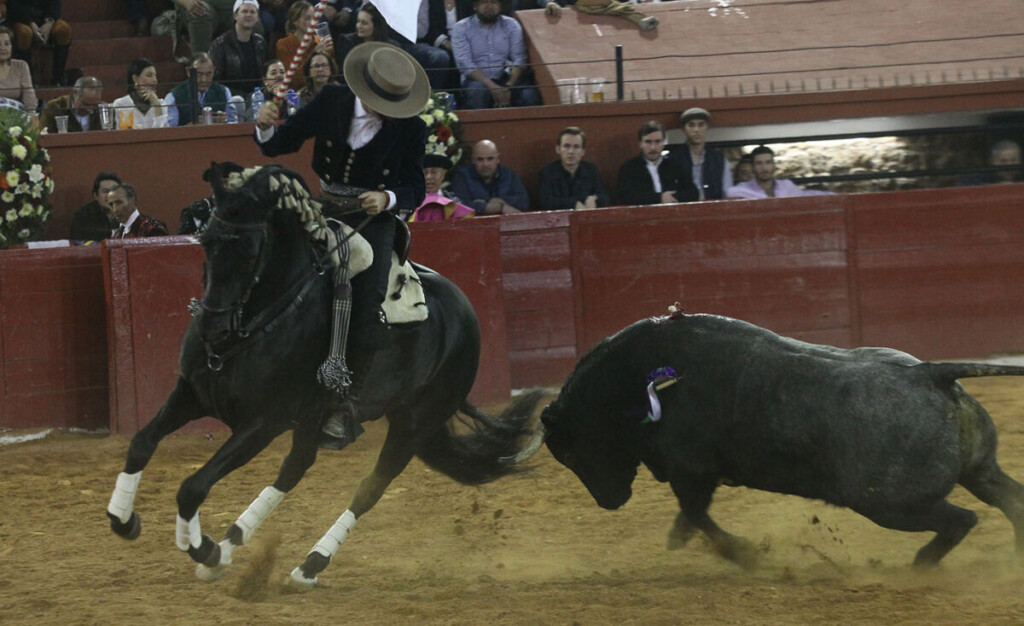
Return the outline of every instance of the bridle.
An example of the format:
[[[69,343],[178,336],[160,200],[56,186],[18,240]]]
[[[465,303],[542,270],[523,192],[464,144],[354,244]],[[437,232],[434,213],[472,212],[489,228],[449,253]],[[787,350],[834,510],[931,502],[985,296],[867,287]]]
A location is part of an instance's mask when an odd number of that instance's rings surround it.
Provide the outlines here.
[[[258,243],[257,259],[255,268],[243,293],[236,301],[222,307],[215,307],[210,305],[205,296],[199,301],[199,307],[204,314],[220,315],[231,313],[229,328],[232,332],[243,338],[247,337],[250,331],[240,326],[244,312],[244,308],[251,296],[252,291],[259,282],[268,260],[268,249],[267,242],[269,234],[268,224],[264,221],[259,224],[241,224],[233,223],[218,217],[215,213],[211,213],[210,220],[210,225],[217,224],[228,232],[209,236],[225,239],[235,239],[239,237],[238,232],[258,232],[260,236]]]

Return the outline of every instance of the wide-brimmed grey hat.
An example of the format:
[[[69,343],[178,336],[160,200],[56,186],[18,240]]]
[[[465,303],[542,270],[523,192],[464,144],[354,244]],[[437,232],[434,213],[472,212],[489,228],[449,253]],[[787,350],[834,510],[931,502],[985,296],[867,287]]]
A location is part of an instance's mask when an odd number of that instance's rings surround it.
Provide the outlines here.
[[[702,119],[706,121],[710,121],[711,115],[706,109],[699,107],[692,107],[685,110],[680,117],[680,124],[684,125],[692,119]]]
[[[349,52],[344,61],[343,74],[347,85],[365,105],[387,117],[396,118],[408,118],[422,113],[430,96],[430,86],[425,71],[413,57],[396,46],[381,42],[368,42],[358,45]]]

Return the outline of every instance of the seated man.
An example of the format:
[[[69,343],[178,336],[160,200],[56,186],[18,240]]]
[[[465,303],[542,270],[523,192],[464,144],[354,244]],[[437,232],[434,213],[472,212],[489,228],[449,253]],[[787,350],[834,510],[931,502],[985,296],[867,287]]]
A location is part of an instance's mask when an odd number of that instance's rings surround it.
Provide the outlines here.
[[[456,96],[463,108],[478,109],[514,106],[536,106],[540,104],[540,97],[527,72],[527,54],[522,28],[515,19],[501,14],[501,0],[474,0],[473,5],[475,14],[456,23],[452,30],[451,38],[456,64],[461,75],[463,91]]]
[[[801,189],[789,179],[775,179],[775,173],[774,152],[766,146],[759,146],[750,152],[752,158],[754,178],[729,188],[726,193],[727,198],[745,198],[750,199],[776,197],[791,197],[815,195],[827,195],[831,192]]]
[[[1017,143],[1011,140],[1001,140],[992,146],[989,157],[989,165],[994,166],[1017,166],[1016,168],[995,172],[987,172],[972,174],[957,182],[957,186],[971,186],[1019,182],[1024,180],[1024,168],[1022,168],[1021,149]]]
[[[76,82],[71,94],[55,98],[47,102],[42,111],[40,119],[40,125],[46,128],[49,133],[57,133],[56,116],[68,116],[67,132],[79,132],[102,129],[98,105],[102,100],[102,82],[93,76],[80,77]]]
[[[618,179],[618,203],[625,205],[646,205],[688,202],[698,200],[698,192],[692,181],[690,172],[677,161],[664,154],[665,131],[663,125],[655,121],[648,121],[637,131],[641,154],[628,160],[619,168]]]
[[[601,181],[599,172],[594,164],[581,160],[586,152],[586,135],[579,127],[571,126],[563,129],[557,138],[555,151],[560,159],[540,169],[538,190],[539,208],[543,210],[590,209],[610,206],[611,198]]]
[[[215,78],[235,92],[241,94],[249,94],[260,85],[263,74],[263,65],[267,57],[267,49],[266,40],[256,30],[259,21],[258,4],[257,0],[234,0],[234,27],[228,30],[214,40],[209,49],[210,56],[216,68]]]
[[[691,107],[680,115],[680,124],[686,137],[686,143],[681,146],[676,146],[670,149],[671,156],[686,168],[690,169],[693,182],[698,191],[700,200],[722,199],[726,190],[733,185],[732,173],[725,157],[720,151],[706,146],[707,135],[709,129],[710,113],[701,107]]]
[[[70,228],[70,239],[81,241],[97,241],[109,238],[119,224],[113,215],[108,200],[108,194],[123,183],[117,173],[106,171],[102,171],[95,177],[92,188],[93,200],[76,210],[73,216]]]
[[[137,238],[144,237],[165,236],[169,233],[164,223],[156,219],[141,214],[137,207],[137,195],[133,186],[127,183],[123,183],[111,190],[108,196],[108,203],[118,225],[110,238]]]
[[[201,119],[201,108],[208,106],[212,108],[215,122],[223,122],[227,121],[226,108],[228,101],[233,101],[240,105],[236,110],[244,110],[244,104],[241,96],[232,96],[228,88],[214,81],[215,66],[208,53],[201,52],[193,55],[190,67],[196,69],[197,93],[200,110],[194,112],[192,107],[193,99],[189,81],[187,80],[173,88],[163,100],[168,111],[168,126],[184,126]],[[239,119],[236,112],[235,121]]]
[[[472,152],[472,163],[461,167],[456,173],[452,185],[452,192],[464,204],[473,208],[477,215],[511,214],[529,210],[529,200],[527,192],[519,177],[510,169],[500,164],[500,155],[495,144],[488,140],[482,140],[475,145]]]

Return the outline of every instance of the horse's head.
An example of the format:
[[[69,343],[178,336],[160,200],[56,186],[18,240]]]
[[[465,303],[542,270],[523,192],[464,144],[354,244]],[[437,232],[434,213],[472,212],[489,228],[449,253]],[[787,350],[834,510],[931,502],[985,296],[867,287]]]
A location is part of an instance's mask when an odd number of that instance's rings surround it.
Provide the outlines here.
[[[202,315],[200,321],[201,334],[206,341],[214,343],[239,332],[244,308],[254,288],[259,282],[270,255],[270,235],[268,221],[270,213],[277,203],[277,197],[249,170],[242,170],[232,164],[214,164],[203,177],[209,180],[214,193],[215,207],[211,214],[209,225],[200,238],[206,254],[205,289],[201,304]]]

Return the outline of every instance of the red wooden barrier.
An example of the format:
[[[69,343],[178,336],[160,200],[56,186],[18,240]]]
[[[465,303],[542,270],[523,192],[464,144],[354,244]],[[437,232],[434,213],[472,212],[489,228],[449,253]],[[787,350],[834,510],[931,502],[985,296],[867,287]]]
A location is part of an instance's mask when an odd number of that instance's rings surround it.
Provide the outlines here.
[[[0,251],[0,426],[13,428],[62,427],[102,428],[107,425],[106,340],[100,251],[97,246],[60,249]]]

